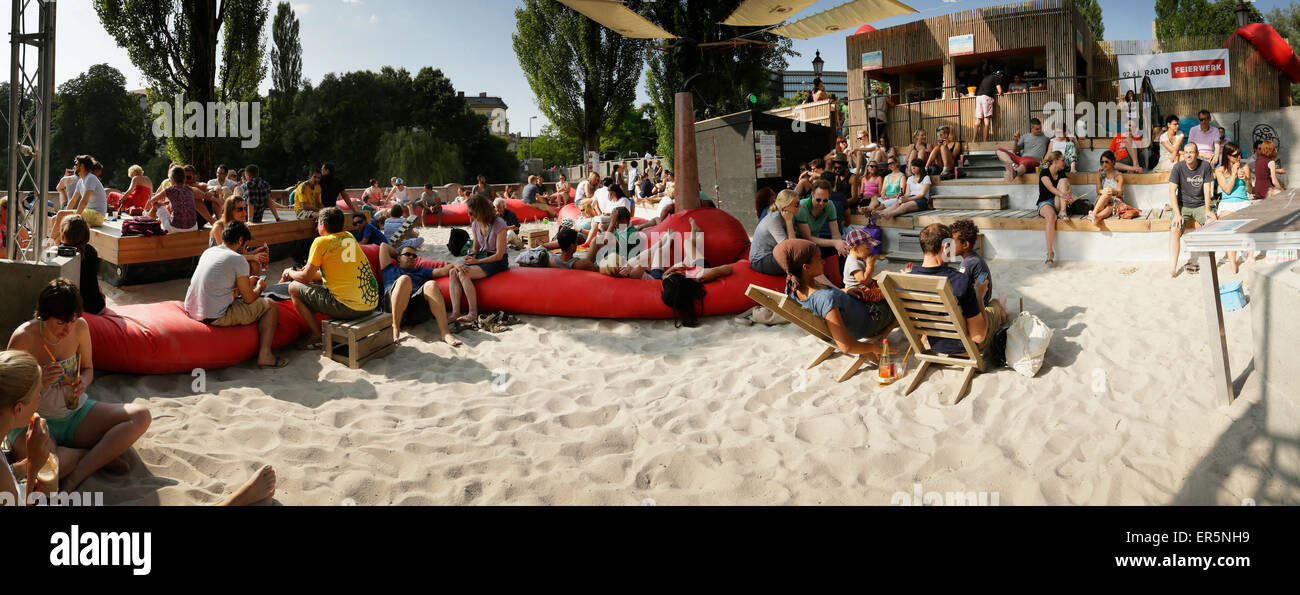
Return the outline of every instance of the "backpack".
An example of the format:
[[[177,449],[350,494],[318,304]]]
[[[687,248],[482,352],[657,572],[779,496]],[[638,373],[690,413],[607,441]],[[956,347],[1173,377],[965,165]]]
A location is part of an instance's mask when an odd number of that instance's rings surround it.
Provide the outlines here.
[[[469,233],[463,229],[457,228],[453,228],[450,233],[450,236],[446,245],[453,258],[456,257],[462,257],[467,255],[471,245]]]
[[[548,267],[550,263],[550,253],[542,246],[536,246],[520,253],[516,258],[516,264],[523,267]]]
[[[162,228],[161,223],[158,219],[147,216],[136,216],[123,221],[122,226],[122,236],[136,236],[136,235],[148,237],[166,235],[167,232]]]

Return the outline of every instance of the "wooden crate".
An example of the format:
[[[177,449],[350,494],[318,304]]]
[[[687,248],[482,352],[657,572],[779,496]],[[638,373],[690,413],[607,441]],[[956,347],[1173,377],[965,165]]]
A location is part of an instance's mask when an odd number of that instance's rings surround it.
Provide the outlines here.
[[[524,241],[527,248],[531,248],[542,245],[550,241],[549,230],[545,229],[538,230],[525,231]]]
[[[323,345],[323,355],[357,370],[371,359],[384,356],[396,349],[392,332],[392,315],[378,310],[369,315],[355,320],[327,320],[322,323]]]

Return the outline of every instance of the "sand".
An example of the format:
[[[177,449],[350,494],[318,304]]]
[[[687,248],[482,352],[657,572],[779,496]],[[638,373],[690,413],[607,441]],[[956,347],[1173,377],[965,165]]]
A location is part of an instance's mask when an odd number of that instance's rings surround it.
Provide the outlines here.
[[[1298,450],[1263,432],[1260,378],[1247,377],[1242,397],[1229,407],[1211,389],[1200,276],[1168,277],[1165,263],[1062,263],[1050,271],[1039,262],[991,261],[996,291],[1056,329],[1043,369],[1032,380],[1006,368],[977,376],[965,400],[949,406],[959,373],[936,371],[911,395],[903,396],[904,382],[879,388],[870,369],[839,385],[842,357],[805,372],[800,370],[820,349],[817,341],[792,326],[746,326],[729,317],[709,318],[700,329],[678,329],[670,322],[627,322],[523,316],[523,323],[502,334],[465,332],[460,349],[438,343],[435,324],[420,325],[395,353],[355,371],[307,352],[291,352],[287,369],[263,372],[250,364],[194,376],[100,375],[89,391],[97,399],[147,404],[154,423],[133,451],[138,458],[129,476],[95,475],[82,489],[105,491],[108,504],[214,504],[265,462],[274,465],[279,479],[276,501],[282,505],[640,504],[886,504],[908,502],[915,492],[981,492],[1003,505],[1116,505],[1300,503],[1300,487],[1274,474],[1279,457],[1295,468]],[[181,298],[188,283],[183,281],[107,290],[114,305]],[[1241,371],[1251,358],[1249,309],[1225,315],[1233,370]],[[444,230],[424,230],[426,256],[446,258]]]

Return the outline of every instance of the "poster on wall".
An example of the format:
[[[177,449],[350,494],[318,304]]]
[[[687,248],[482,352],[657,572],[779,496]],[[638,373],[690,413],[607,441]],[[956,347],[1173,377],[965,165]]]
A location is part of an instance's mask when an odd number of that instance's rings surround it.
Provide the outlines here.
[[[882,51],[875,51],[862,54],[862,70],[866,71],[877,70],[883,68]]]
[[[948,39],[949,56],[961,56],[974,54],[974,43],[973,34],[965,34],[967,35],[950,36]]]
[[[769,131],[756,131],[755,137],[757,178],[764,178],[780,177],[781,171],[776,132]]]
[[[1120,94],[1130,90],[1139,91],[1134,87],[1139,84],[1143,76],[1149,76],[1156,92],[1195,89],[1230,87],[1230,70],[1229,51],[1225,49],[1116,56],[1120,77],[1136,77],[1136,81],[1131,78],[1120,78]]]

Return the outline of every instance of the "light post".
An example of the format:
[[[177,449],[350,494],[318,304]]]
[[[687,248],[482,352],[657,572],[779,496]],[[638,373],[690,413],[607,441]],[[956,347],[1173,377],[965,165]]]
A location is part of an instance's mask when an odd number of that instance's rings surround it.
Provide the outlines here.
[[[820,56],[820,52],[821,51],[817,50],[813,63],[814,77],[819,78],[822,76],[824,61]]]

